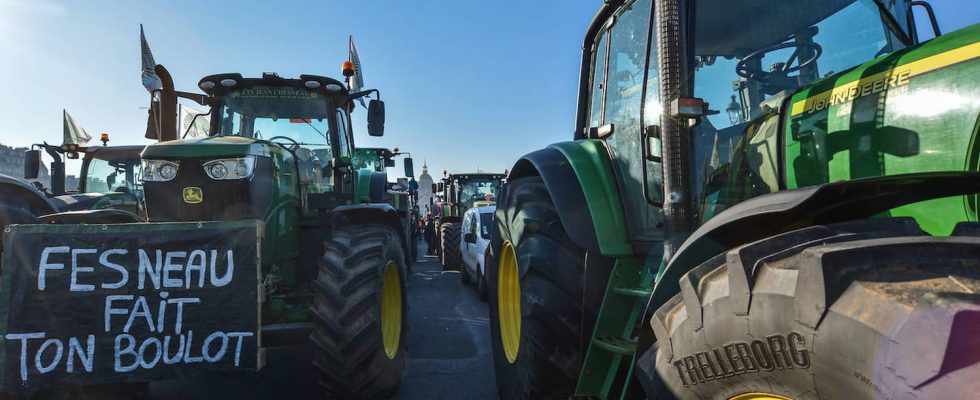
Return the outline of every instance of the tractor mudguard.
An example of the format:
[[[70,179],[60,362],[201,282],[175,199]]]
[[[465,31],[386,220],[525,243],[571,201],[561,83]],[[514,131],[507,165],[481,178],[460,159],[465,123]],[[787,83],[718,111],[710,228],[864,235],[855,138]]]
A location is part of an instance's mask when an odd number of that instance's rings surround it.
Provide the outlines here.
[[[648,310],[656,310],[679,291],[679,279],[690,270],[717,255],[731,248],[793,230],[815,225],[822,225],[871,217],[894,208],[927,200],[980,192],[980,172],[938,172],[886,176],[831,183],[762,195],[734,205],[708,221],[687,238],[664,269],[659,272]]]
[[[350,223],[357,224],[381,224],[389,226],[397,232],[404,248],[407,250],[410,244],[405,236],[405,229],[397,212],[390,204],[384,203],[372,203],[368,204],[359,204],[339,206],[333,209],[331,213],[335,218],[340,217]]]
[[[537,175],[541,177],[552,198],[566,231],[575,244],[587,249],[597,250],[605,257],[630,256],[633,251],[628,239],[622,204],[608,155],[599,140],[578,140],[573,142],[561,142],[523,156],[514,166],[508,178],[509,181],[523,177]]]
[[[525,155],[514,165],[508,179],[510,181],[529,176],[540,176],[550,194],[566,232],[575,244],[581,247],[589,249],[598,249],[598,244],[591,212],[589,211],[583,189],[566,157],[559,150],[549,147]]]
[[[40,215],[53,213],[57,211],[56,206],[43,194],[39,192],[29,184],[6,175],[0,174],[0,202],[14,198],[19,199],[27,203],[26,204],[35,215]]]
[[[45,224],[108,224],[129,223],[146,222],[140,216],[129,211],[113,209],[101,209],[99,210],[89,210],[71,211],[49,214],[38,217],[38,223]]]

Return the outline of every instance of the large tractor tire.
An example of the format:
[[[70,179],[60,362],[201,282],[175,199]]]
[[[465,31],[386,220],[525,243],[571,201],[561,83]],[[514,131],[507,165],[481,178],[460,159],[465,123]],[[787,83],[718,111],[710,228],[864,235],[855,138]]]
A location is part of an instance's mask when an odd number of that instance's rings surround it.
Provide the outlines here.
[[[488,284],[493,358],[498,391],[501,399],[525,399],[566,398],[573,394],[583,357],[581,346],[583,330],[591,335],[591,329],[583,328],[583,262],[586,252],[572,243],[564,229],[547,190],[538,176],[512,180],[502,203],[497,209],[486,272]]]
[[[461,232],[461,226],[457,223],[444,223],[440,229],[441,235],[440,242],[442,246],[441,255],[443,270],[459,270],[461,267],[461,262],[462,256],[460,248]]]
[[[406,290],[406,270],[403,264],[404,255],[398,233],[388,226],[372,224],[339,226],[334,228],[329,239],[324,242],[325,252],[319,263],[318,275],[314,285],[314,306],[312,310],[314,329],[312,340],[315,346],[314,366],[319,372],[319,382],[331,398],[381,398],[391,395],[399,386],[405,366],[405,340],[407,313]]]
[[[650,321],[658,341],[638,360],[638,376],[649,396],[659,399],[736,399],[761,398],[820,399],[973,399],[980,391],[980,234],[977,224],[961,224],[952,237],[927,237],[911,219],[883,219],[805,228],[732,249],[696,267],[680,280],[681,292],[657,310]]]

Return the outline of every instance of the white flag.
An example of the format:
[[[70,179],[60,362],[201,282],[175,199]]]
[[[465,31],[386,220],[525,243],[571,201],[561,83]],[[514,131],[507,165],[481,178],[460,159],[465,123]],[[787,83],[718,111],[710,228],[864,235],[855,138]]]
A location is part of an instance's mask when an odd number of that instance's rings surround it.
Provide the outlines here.
[[[360,62],[356,47],[353,41],[352,34],[349,39],[349,57],[354,66],[354,75],[350,78],[350,82],[351,91],[356,92],[361,90],[364,86],[361,62]]]
[[[156,64],[145,37],[143,27],[144,26],[140,25],[141,52],[142,60],[142,82],[144,87],[150,92],[157,90],[162,89],[162,82],[154,69]]]
[[[91,136],[81,127],[77,123],[67,112],[67,111],[63,109],[63,144],[75,144],[79,145],[84,144],[91,140]]]
[[[720,158],[718,143],[718,135],[715,133],[714,137],[711,156],[710,157],[709,167],[713,170],[715,170],[721,165]]]
[[[203,138],[209,136],[210,125],[210,121],[208,113],[180,104],[179,109],[180,125],[183,133],[182,138]]]

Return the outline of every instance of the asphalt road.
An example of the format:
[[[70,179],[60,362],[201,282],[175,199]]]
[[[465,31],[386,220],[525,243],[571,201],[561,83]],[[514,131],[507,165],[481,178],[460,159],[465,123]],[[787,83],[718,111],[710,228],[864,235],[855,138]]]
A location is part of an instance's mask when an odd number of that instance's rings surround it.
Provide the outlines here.
[[[461,285],[458,272],[442,272],[437,257],[424,257],[424,249],[420,241],[419,261],[414,265],[408,284],[408,299],[407,366],[401,387],[393,399],[497,399],[491,360],[490,336],[487,304],[479,301],[475,287]],[[311,367],[312,356],[309,350],[300,347],[269,352],[266,366],[259,374],[198,377],[191,377],[178,381],[156,382],[151,385],[151,399],[321,399],[322,395],[315,385],[315,373]]]
[[[497,395],[491,359],[490,335],[487,303],[479,301],[475,287],[461,285],[458,272],[443,272],[437,257],[424,257],[424,247],[419,247],[420,262],[415,264],[409,283],[409,327],[407,348],[408,362],[406,373],[396,399],[496,399]]]

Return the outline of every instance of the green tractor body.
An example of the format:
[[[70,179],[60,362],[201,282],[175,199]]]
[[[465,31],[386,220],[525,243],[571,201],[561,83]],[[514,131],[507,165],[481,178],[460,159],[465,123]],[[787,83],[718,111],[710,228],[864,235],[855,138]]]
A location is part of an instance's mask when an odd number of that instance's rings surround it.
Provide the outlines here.
[[[197,221],[199,228],[234,226],[258,220],[258,294],[253,300],[260,308],[260,350],[284,346],[311,346],[320,384],[328,395],[339,397],[373,397],[391,393],[399,384],[404,366],[405,281],[409,261],[405,231],[396,209],[383,201],[384,185],[380,193],[370,187],[378,178],[385,183],[385,173],[353,168],[354,145],[350,117],[356,98],[378,91],[351,93],[342,82],[326,77],[305,74],[293,80],[266,73],[260,78],[243,78],[239,73],[207,76],[198,83],[205,95],[176,92],[165,68],[156,66],[165,88],[155,94],[148,133],[162,141],[146,147],[142,154],[142,177],[148,229],[157,229],[163,236]],[[175,105],[178,96],[210,106],[211,137],[177,139]],[[383,102],[372,100],[368,111],[370,134],[380,136],[383,131]],[[111,236],[115,225],[106,224],[104,230]],[[215,228],[212,235],[222,235],[223,231]],[[240,293],[246,299],[256,293]],[[221,314],[209,317],[221,321]]]
[[[459,269],[462,261],[460,246],[462,238],[461,225],[463,214],[469,209],[477,205],[493,204],[501,192],[505,179],[505,174],[481,173],[460,173],[448,174],[442,181],[442,193],[444,201],[441,211],[439,226],[437,231],[442,267],[447,270]]]
[[[797,399],[818,392],[817,398],[868,398],[914,392],[924,397],[973,393],[964,379],[928,386],[948,371],[939,367],[958,346],[953,319],[943,319],[930,363],[912,366],[916,350],[880,345],[917,329],[910,313],[881,311],[900,304],[919,313],[927,304],[900,299],[907,290],[936,291],[929,296],[965,296],[973,287],[927,289],[929,279],[975,279],[977,264],[961,258],[976,251],[975,227],[980,173],[978,138],[980,118],[980,24],[918,43],[910,1],[840,0],[806,3],[737,1],[638,0],[607,2],[590,25],[583,49],[575,139],[525,155],[514,165],[496,215],[497,224],[491,244],[491,318],[498,386],[503,398],[577,396],[674,398],[733,398],[754,391]],[[818,254],[879,254],[888,254],[872,259],[850,256],[845,262],[809,261]],[[860,356],[813,353],[821,348],[874,347]],[[899,267],[927,242],[940,256]],[[959,319],[977,300],[964,299],[944,309]],[[874,371],[884,365],[917,377],[907,382]],[[766,262],[800,273],[778,283]],[[969,266],[957,273],[929,272],[928,263]],[[856,294],[862,290],[877,291],[884,274],[893,276],[879,297]],[[856,309],[879,310],[881,321]],[[855,375],[869,384],[850,384]],[[931,376],[915,369],[934,368]]]

